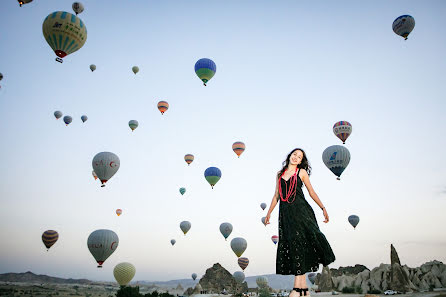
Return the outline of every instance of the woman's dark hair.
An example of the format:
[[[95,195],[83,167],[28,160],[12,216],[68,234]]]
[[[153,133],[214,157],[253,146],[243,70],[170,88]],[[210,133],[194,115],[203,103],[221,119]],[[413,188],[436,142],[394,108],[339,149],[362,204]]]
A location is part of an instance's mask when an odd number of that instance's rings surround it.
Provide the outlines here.
[[[280,178],[285,171],[287,170],[290,160],[291,155],[297,150],[301,151],[303,155],[303,157],[301,163],[296,166],[307,171],[308,175],[311,175],[311,169],[312,169],[306,156],[306,154],[303,149],[299,148],[295,148],[290,152],[286,158],[286,160],[282,162],[283,167],[282,168],[279,172],[278,174],[278,178]]]

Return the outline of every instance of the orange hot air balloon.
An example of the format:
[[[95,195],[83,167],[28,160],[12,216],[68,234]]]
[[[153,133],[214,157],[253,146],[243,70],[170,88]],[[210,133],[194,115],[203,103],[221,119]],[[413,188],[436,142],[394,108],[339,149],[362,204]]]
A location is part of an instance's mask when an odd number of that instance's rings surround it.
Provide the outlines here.
[[[116,213],[119,217],[122,213],[122,209],[117,209],[116,212]]]
[[[165,114],[163,113],[168,110],[169,106],[168,102],[164,101],[159,101],[161,102],[158,102],[157,106],[161,113],[161,114]]]
[[[190,154],[186,154],[184,157],[185,160],[188,165],[190,165],[194,160],[194,155]]]
[[[238,141],[234,143],[233,142],[232,148],[234,152],[238,155],[239,158],[240,156],[245,150],[245,144],[243,142],[239,141]]]

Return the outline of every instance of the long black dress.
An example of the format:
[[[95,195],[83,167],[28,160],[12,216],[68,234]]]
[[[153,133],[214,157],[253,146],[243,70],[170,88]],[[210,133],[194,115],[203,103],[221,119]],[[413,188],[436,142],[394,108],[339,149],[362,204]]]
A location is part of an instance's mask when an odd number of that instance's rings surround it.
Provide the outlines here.
[[[299,176],[299,171],[297,174],[297,184],[295,197],[291,196],[289,200],[292,203],[280,200],[279,213],[279,240],[277,249],[276,266],[276,274],[289,275],[302,275],[308,272],[316,272],[319,268],[319,264],[327,265],[335,261],[335,256],[325,236],[319,229],[313,209],[308,203],[305,198],[302,189],[303,184]],[[280,177],[282,192],[282,197],[286,197],[286,189],[290,187],[292,177],[287,181]]]

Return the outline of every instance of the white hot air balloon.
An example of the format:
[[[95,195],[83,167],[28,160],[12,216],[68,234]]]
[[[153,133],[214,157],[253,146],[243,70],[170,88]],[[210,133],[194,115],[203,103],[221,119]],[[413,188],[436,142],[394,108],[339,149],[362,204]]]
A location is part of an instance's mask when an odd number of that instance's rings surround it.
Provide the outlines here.
[[[225,240],[227,239],[232,232],[233,228],[232,224],[225,222],[227,223],[222,223],[219,228],[222,235],[224,236]]]
[[[237,256],[237,257],[241,257],[242,253],[243,254],[247,247],[247,242],[244,238],[238,237],[232,239],[230,244],[233,251]]]
[[[245,276],[243,272],[241,271],[236,271],[233,275],[234,279],[239,283],[241,284],[245,280]]]
[[[116,154],[109,152],[100,152],[93,158],[92,163],[93,169],[102,184],[101,187],[104,187],[106,182],[117,172],[120,166],[120,162],[119,158]]]
[[[119,243],[119,239],[116,233],[110,230],[103,229],[99,229],[91,233],[88,238],[87,243],[88,248],[90,252],[98,263],[98,268],[101,268],[106,259],[115,251]]]
[[[182,221],[180,224],[180,228],[183,232],[185,236],[188,231],[189,231],[191,227],[191,223],[188,221]]]
[[[258,287],[262,288],[260,287],[266,287],[268,284],[268,279],[264,276],[260,276],[256,278],[256,282],[258,286]]]
[[[322,156],[323,161],[326,166],[338,177],[337,179],[339,180],[342,173],[348,165],[350,161],[350,153],[346,147],[338,145],[334,145],[325,149]]]
[[[76,15],[78,15],[78,14],[83,12],[84,11],[84,7],[82,3],[78,2],[74,2],[72,5],[72,8]]]
[[[116,280],[120,286],[126,286],[133,278],[135,274],[136,270],[133,264],[127,262],[123,262],[118,264],[114,267],[113,273]]]
[[[395,19],[392,25],[392,28],[395,33],[396,34],[406,39],[407,41],[408,36],[412,31],[413,30],[415,25],[415,21],[413,17],[409,15],[402,15]]]

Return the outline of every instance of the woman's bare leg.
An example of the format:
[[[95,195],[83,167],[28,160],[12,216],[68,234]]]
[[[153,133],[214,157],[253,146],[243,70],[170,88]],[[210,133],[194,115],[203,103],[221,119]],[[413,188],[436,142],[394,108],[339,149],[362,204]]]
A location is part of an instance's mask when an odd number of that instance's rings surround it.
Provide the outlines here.
[[[294,288],[307,288],[305,275],[296,275],[294,281]],[[300,295],[300,293],[293,290],[292,291],[289,297],[299,297]],[[307,295],[309,295],[309,292],[307,292]],[[303,292],[302,294],[304,294]]]

